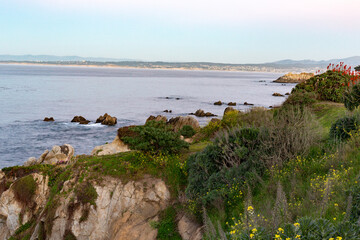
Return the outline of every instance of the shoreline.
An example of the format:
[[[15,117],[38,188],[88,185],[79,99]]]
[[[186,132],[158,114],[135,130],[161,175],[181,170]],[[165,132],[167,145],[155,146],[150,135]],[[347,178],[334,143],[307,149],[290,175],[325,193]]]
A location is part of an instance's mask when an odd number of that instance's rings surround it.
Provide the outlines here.
[[[93,64],[86,65],[78,64],[70,64],[50,63],[46,63],[24,62],[1,62],[0,60],[0,65],[14,65],[37,66],[50,66],[73,67],[96,68],[109,68],[128,69],[161,70],[166,70],[189,71],[193,71],[226,72],[242,72],[257,73],[255,72],[262,73],[267,73],[284,74],[288,72],[294,70],[288,69],[273,69],[263,70],[259,69],[251,70],[244,70],[236,69],[231,67],[227,67],[215,69],[208,69],[196,67],[166,67],[156,66],[152,67],[142,66],[132,66],[124,65],[124,66],[112,64],[101,65]]]

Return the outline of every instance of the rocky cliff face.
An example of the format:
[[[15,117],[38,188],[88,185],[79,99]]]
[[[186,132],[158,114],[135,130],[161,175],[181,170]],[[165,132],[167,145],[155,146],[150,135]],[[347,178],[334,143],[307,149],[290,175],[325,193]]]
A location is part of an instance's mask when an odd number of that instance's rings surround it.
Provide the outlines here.
[[[52,201],[48,201],[51,194],[48,185],[49,177],[33,172],[32,177],[36,183],[36,190],[29,201],[30,205],[24,203],[16,197],[16,190],[14,186],[17,178],[0,196],[0,239],[7,239],[19,233],[19,227],[24,228],[24,224],[32,222],[31,226],[26,230],[26,234],[32,239],[45,239],[56,240],[71,236],[79,240],[86,239],[112,239],[116,240],[133,239],[156,239],[157,229],[151,228],[150,222],[158,220],[160,212],[164,210],[169,204],[170,198],[169,190],[163,181],[149,176],[140,180],[124,182],[119,179],[106,177],[99,181],[92,181],[92,185],[96,192],[97,197],[93,204],[89,203],[84,204],[78,196],[75,190],[79,184],[78,179],[73,178],[64,182],[60,191]],[[7,177],[0,171],[0,182]],[[50,225],[50,231],[46,230]]]

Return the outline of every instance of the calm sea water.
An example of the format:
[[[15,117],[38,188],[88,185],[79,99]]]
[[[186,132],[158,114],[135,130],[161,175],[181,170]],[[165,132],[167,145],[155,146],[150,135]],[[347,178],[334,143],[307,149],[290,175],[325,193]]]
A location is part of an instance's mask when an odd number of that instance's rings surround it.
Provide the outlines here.
[[[226,106],[213,106],[214,101],[234,102],[241,103],[247,102],[266,107],[281,104],[286,98],[271,96],[275,92],[283,93],[290,92],[295,84],[285,84],[271,83],[282,74],[269,73],[202,71],[125,69],[93,67],[34,66],[24,65],[5,65],[0,65],[0,168],[15,165],[20,165],[30,157],[39,157],[44,150],[49,149],[54,145],[71,144],[75,149],[75,154],[89,154],[94,147],[112,141],[116,135],[116,131],[118,127],[134,124],[143,124],[149,115],[163,114],[169,118],[175,116],[186,115],[199,109],[205,110],[221,116]],[[118,125],[110,127],[97,124],[81,125],[69,122],[76,115],[81,115],[94,122],[98,117],[106,113],[118,117]],[[54,117],[56,122],[43,122],[43,117]],[[210,119],[200,118],[200,123],[204,125]],[[242,110],[249,107],[242,105],[234,107]],[[171,109],[173,113],[162,113],[166,109]]]

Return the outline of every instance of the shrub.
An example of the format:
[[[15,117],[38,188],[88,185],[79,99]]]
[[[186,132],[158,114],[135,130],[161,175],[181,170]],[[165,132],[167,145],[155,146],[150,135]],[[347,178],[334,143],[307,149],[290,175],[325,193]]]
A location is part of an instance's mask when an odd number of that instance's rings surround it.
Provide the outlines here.
[[[84,205],[87,203],[89,203],[92,205],[96,205],[96,203],[95,202],[98,196],[98,195],[95,189],[90,182],[83,182],[76,187],[75,192],[78,201]]]
[[[316,130],[317,126],[317,122],[308,108],[288,105],[274,112],[274,117],[266,126],[261,128],[260,134],[261,148],[261,158],[266,164],[268,168],[270,168],[275,165],[282,165],[282,163],[294,158],[300,154],[306,154],[309,150],[319,139],[319,135]]]
[[[298,92],[315,92],[320,100],[326,100],[336,102],[343,102],[343,94],[347,89],[350,82],[351,76],[340,71],[330,71],[330,70],[322,74],[317,75],[299,84],[292,90],[292,94]]]
[[[303,90],[298,90],[290,95],[284,103],[284,105],[296,105],[305,106],[309,106],[316,102],[316,100],[317,96],[315,92],[307,92]]]
[[[194,134],[195,136],[196,131],[194,130],[192,126],[188,125],[184,125],[181,129],[179,133],[186,138],[191,138]]]
[[[344,104],[347,109],[351,111],[352,111],[360,105],[360,84],[355,84],[350,90],[345,92],[344,95]]]
[[[230,111],[225,113],[221,121],[223,127],[231,128],[237,126],[239,126],[241,124],[240,117],[242,114],[242,113],[236,110],[232,111]]]
[[[339,119],[333,124],[332,125],[330,131],[330,138],[335,139],[343,140],[347,139],[351,136],[351,132],[354,131],[358,130],[360,125],[359,126],[360,122],[356,115],[351,115],[353,116],[347,116]]]
[[[256,151],[258,146],[258,130],[254,128],[236,128],[228,132],[224,132],[218,135],[214,142],[206,147],[204,151],[190,156],[188,160],[188,185],[185,193],[192,199],[201,201],[204,203],[212,202],[221,197],[226,199],[231,186],[250,178],[253,173],[261,175],[263,170],[262,165],[257,163]]]
[[[180,235],[177,230],[176,219],[176,212],[174,208],[170,207],[166,209],[160,214],[160,221],[153,224],[154,228],[158,229],[157,239],[162,240],[180,240],[182,239]]]
[[[148,121],[145,125],[141,126],[137,126],[131,129],[133,131],[137,133],[138,135],[131,137],[124,137],[122,138],[125,143],[129,145],[131,149],[147,152],[154,152],[175,153],[179,152],[182,148],[188,148],[189,144],[184,141],[180,139],[180,134],[172,131],[169,126],[167,126],[165,122],[159,121]]]
[[[360,71],[360,65],[354,68],[356,71]]]
[[[201,127],[200,133],[205,137],[203,138],[208,138],[213,137],[215,133],[221,129],[222,125],[222,124],[221,120],[217,119],[218,120],[211,120],[207,125],[202,128]]]
[[[21,178],[15,182],[14,183],[12,186],[13,191],[16,199],[24,204],[29,204],[36,191],[37,185],[32,175],[28,175],[26,176]]]

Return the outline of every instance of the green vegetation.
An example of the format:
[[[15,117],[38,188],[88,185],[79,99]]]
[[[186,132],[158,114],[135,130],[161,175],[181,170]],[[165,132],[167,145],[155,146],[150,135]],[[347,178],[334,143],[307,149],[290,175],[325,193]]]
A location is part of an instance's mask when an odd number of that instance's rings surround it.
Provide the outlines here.
[[[139,150],[145,152],[150,152],[157,153],[161,152],[166,153],[177,153],[184,148],[188,148],[188,143],[180,139],[180,134],[173,132],[170,127],[166,125],[166,123],[162,121],[148,121],[145,125],[141,126],[137,126],[130,129],[138,134],[136,136],[130,137],[127,136],[122,138],[123,141],[130,146],[133,150]]]
[[[196,131],[194,130],[192,126],[186,125],[184,126],[183,126],[181,130],[180,129],[179,133],[186,138],[190,138],[195,135]]]
[[[29,204],[36,191],[37,185],[32,175],[28,175],[24,177],[23,177],[13,183],[12,187],[16,199],[26,205],[27,204]]]
[[[360,65],[354,68],[356,71],[360,71]]]
[[[176,217],[176,211],[173,207],[169,207],[163,211],[160,216],[160,220],[157,222],[153,222],[151,226],[157,229],[158,229],[158,233],[157,238],[159,240],[180,240],[182,239],[180,235],[177,230]]]
[[[360,104],[360,85],[358,84],[354,85],[349,91],[345,92],[344,97],[344,103],[346,108],[351,111],[355,110]]]
[[[352,115],[350,116],[346,116],[337,120],[331,127],[330,132],[330,138],[335,139],[343,140],[351,137],[351,135],[353,132],[358,130],[360,126],[360,121],[358,116],[356,115]]]
[[[351,76],[347,74],[343,74],[343,72],[334,71],[330,71],[330,70],[322,74],[317,75],[299,84],[293,89],[292,93],[300,91],[312,92],[317,94],[319,100],[331,101],[336,102],[343,102],[343,96],[348,87],[349,81],[350,83]]]

